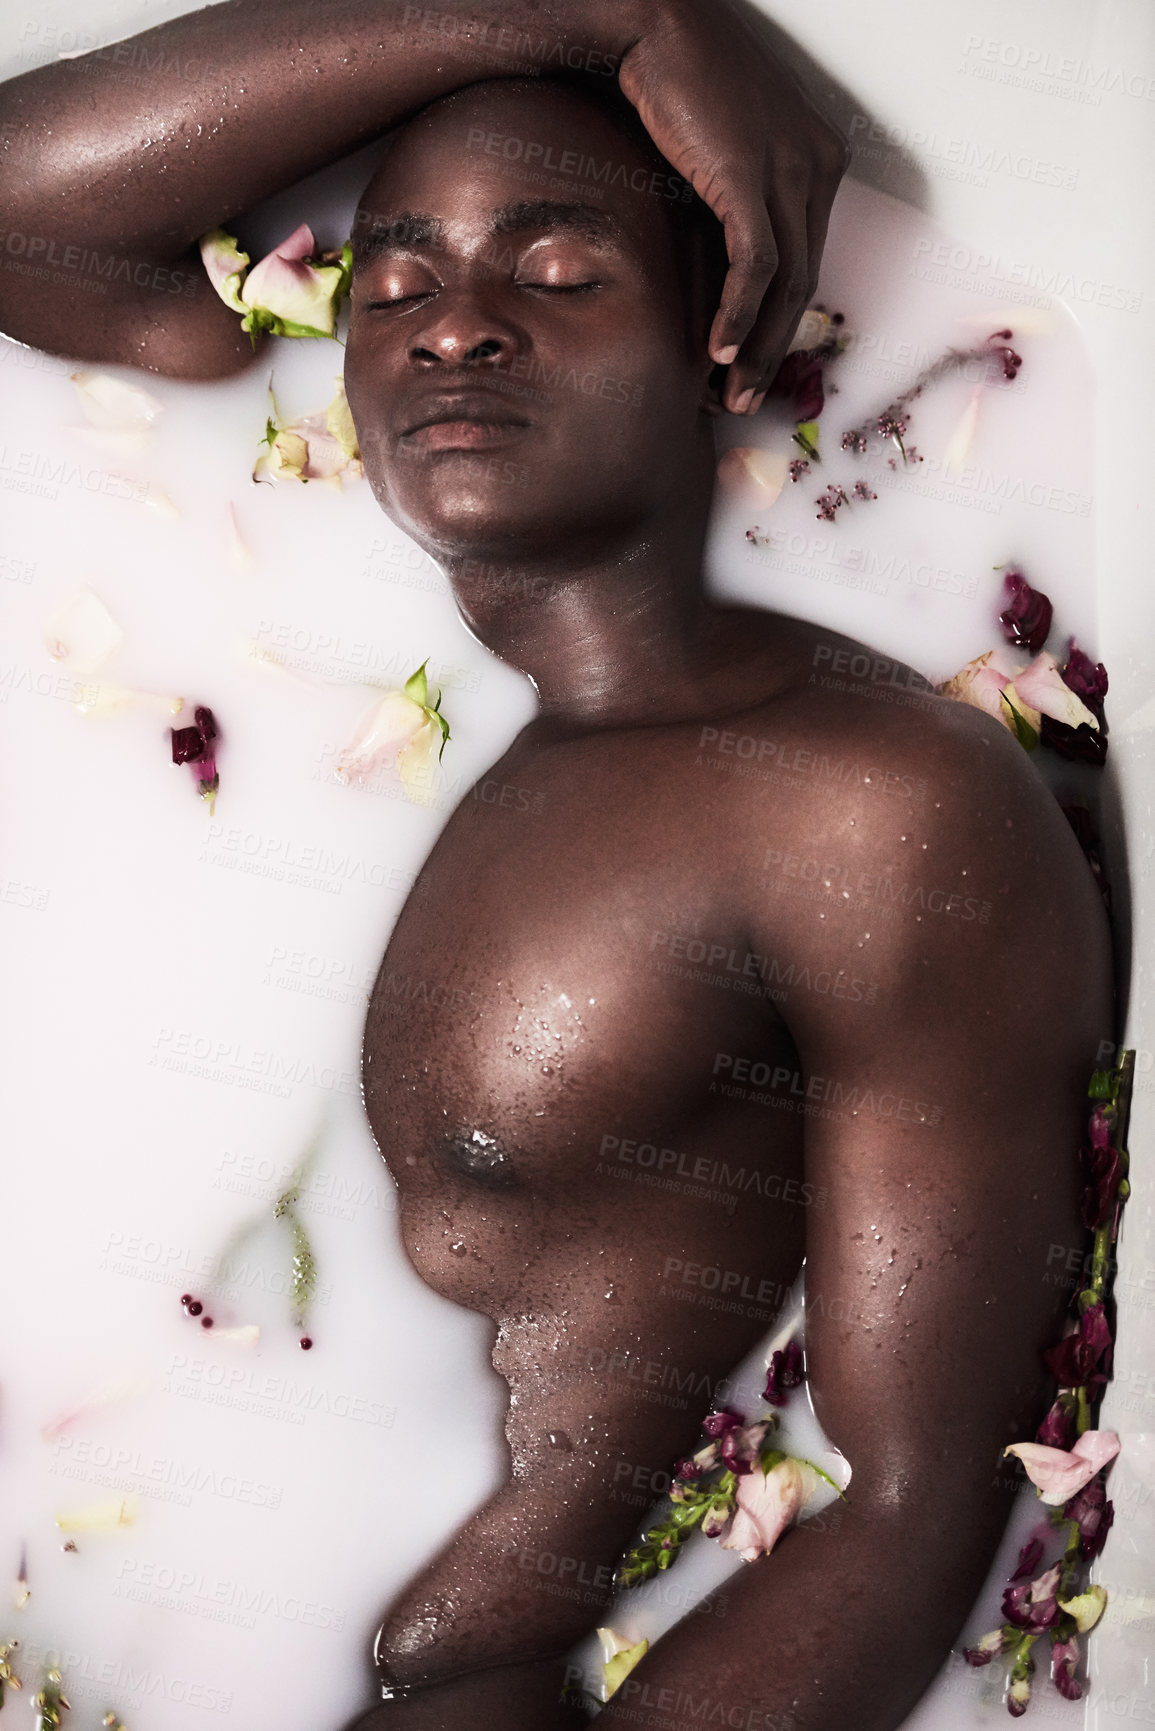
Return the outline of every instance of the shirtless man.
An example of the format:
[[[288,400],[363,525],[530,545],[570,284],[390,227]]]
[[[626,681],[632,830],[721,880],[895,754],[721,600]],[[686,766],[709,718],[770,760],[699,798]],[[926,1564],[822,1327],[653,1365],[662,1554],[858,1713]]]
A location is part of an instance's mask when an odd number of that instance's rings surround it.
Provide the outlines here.
[[[561,83],[479,82],[453,36],[434,53],[393,7],[388,77],[370,54],[386,25],[338,5],[341,27],[238,0],[148,33],[245,72],[245,104],[204,156],[166,146],[162,179],[140,172],[138,97],[111,85],[107,117],[61,67],[4,86],[3,118],[33,121],[33,147],[16,142],[11,215],[71,241],[101,232],[149,257],[179,258],[193,236],[420,105],[362,196],[345,377],[368,475],[383,509],[445,568],[471,631],[535,681],[541,710],[489,774],[539,796],[537,812],[467,798],[450,819],[398,921],[368,1015],[364,1070],[369,1119],[400,1190],[403,1242],[425,1280],[495,1322],[494,1366],[510,1387],[508,1482],[388,1610],[376,1647],[389,1698],[358,1722],[363,1731],[542,1731],[563,1723],[564,1654],[599,1618],[599,1605],[541,1591],[523,1558],[549,1552],[604,1580],[632,1536],[638,1512],[610,1496],[619,1462],[658,1472],[696,1445],[702,1413],[641,1400],[636,1379],[601,1367],[656,1362],[717,1383],[766,1331],[774,1305],[740,1318],[710,1305],[700,1270],[724,1270],[757,1294],[785,1288],[806,1256],[808,1374],[818,1417],[853,1465],[853,1489],[838,1525],[794,1532],[729,1586],[726,1618],[689,1617],[632,1674],[655,1705],[610,1703],[599,1723],[674,1726],[687,1692],[722,1724],[810,1731],[895,1731],[940,1667],[989,1567],[1009,1509],[996,1469],[1003,1445],[1033,1435],[1048,1393],[1039,1354],[1060,1330],[1061,1296],[1044,1279],[1048,1245],[1078,1243],[1077,1162],[1089,1068],[1113,1013],[1108,933],[1100,897],[1058,806],[1011,735],[977,711],[926,695],[916,674],[792,618],[706,602],[700,566],[714,475],[713,421],[772,377],[815,270],[826,218],[821,195],[803,269],[797,204],[764,193],[792,267],[783,276],[752,232],[746,166],[766,113],[734,109],[771,73],[725,8],[698,23],[689,7],[563,8],[566,39],[627,57],[621,80],[663,152],[727,213],[731,270],[718,314],[707,224],[690,234],[646,181],[657,159],[605,103]],[[199,378],[240,368],[247,343],[204,296],[175,315],[144,291],[86,329],[75,301],[48,305],[0,274],[0,324],[37,345]],[[741,1165],[767,1180],[727,1210],[695,1193],[623,1184],[604,1168],[630,1142],[677,1151],[683,1172]],[[631,184],[538,197],[489,138],[519,138],[646,172]],[[470,995],[468,1016],[387,1017],[386,973],[450,979]],[[684,939],[704,943],[718,970],[754,979],[768,957],[792,984],[782,1004],[661,967]],[[155,137],[210,114],[196,91],[158,78],[148,126]],[[788,770],[766,781],[717,772],[739,737]],[[78,212],[86,128],[121,152]],[[536,387],[535,364],[548,377],[630,381],[642,394]],[[273,124],[308,73],[308,117]],[[884,917],[880,883],[915,889]],[[696,28],[705,57],[690,74],[682,55]],[[814,677],[845,654],[840,691]],[[863,773],[832,784],[824,766],[842,761]],[[714,363],[743,345],[720,390]],[[910,704],[874,701],[880,680]],[[828,1111],[775,1110],[804,1098]]]

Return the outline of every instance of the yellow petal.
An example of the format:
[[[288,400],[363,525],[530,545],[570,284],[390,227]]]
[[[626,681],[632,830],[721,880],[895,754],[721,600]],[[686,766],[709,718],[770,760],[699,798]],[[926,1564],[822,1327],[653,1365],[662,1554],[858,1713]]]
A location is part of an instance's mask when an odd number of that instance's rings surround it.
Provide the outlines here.
[[[603,1665],[606,1688],[606,1700],[610,1699],[626,1678],[648,1651],[649,1643],[647,1639],[643,1639],[637,1643],[618,1652]]]
[[[831,324],[830,316],[815,309],[808,309],[804,312],[785,353],[815,349],[822,343]]]
[[[56,1525],[62,1531],[69,1532],[88,1531],[107,1531],[133,1524],[136,1518],[139,1505],[136,1496],[110,1498],[67,1513],[56,1515]]]
[[[430,806],[435,802],[434,780],[437,758],[443,738],[440,728],[427,720],[398,754],[396,762],[401,779],[410,800],[419,805]]]
[[[345,455],[351,459],[359,459],[361,455],[356,433],[346,395],[343,376],[336,376],[337,391],[326,412],[326,422],[329,431],[337,441]]]

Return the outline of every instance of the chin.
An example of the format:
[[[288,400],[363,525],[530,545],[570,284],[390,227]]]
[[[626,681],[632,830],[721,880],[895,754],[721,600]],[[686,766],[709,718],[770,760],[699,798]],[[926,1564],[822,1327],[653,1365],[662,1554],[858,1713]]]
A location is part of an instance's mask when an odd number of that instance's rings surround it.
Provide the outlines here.
[[[529,466],[510,457],[462,458],[462,464],[484,461],[489,467],[484,477],[452,472],[446,464],[429,487],[393,486],[387,477],[369,477],[374,496],[389,519],[432,558],[441,563],[474,560],[526,559],[557,545],[561,525],[555,514],[542,515],[542,490],[531,486]]]

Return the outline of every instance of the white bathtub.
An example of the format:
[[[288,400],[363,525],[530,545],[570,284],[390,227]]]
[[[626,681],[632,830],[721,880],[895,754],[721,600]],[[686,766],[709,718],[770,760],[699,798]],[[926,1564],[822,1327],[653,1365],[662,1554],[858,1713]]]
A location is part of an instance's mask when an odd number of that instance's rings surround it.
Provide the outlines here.
[[[6,1354],[0,1556],[11,1573],[27,1545],[29,1603],[0,1617],[0,1636],[60,1653],[79,1731],[114,1707],[133,1731],[188,1731],[220,1720],[306,1731],[340,1724],[365,1697],[365,1650],[380,1607],[497,1481],[502,1390],[485,1365],[483,1324],[426,1291],[402,1260],[389,1184],[362,1116],[357,1075],[364,996],[407,887],[453,802],[532,713],[530,687],[464,633],[440,576],[386,523],[365,486],[339,495],[248,486],[268,369],[224,387],[149,385],[167,406],[151,451],[115,462],[63,429],[79,422],[67,363],[0,341],[4,727],[5,1074],[11,1146],[4,1177]],[[1097,1572],[1116,1600],[1090,1646],[1094,1682],[1085,1708],[1063,1704],[1040,1679],[1031,1713],[1080,1727],[1155,1722],[1151,1653],[1155,1392],[1149,1389],[1155,1274],[1146,1179],[1155,1043],[1147,975],[1155,706],[1146,393],[1152,258],[1122,167],[1149,159],[1155,99],[1154,13],[1141,4],[937,4],[830,0],[809,10],[770,6],[844,89],[831,99],[861,152],[835,216],[821,292],[863,337],[840,406],[880,404],[910,371],[903,343],[935,351],[961,334],[958,317],[1017,306],[1050,327],[1025,336],[1022,386],[988,393],[975,461],[1027,485],[901,488],[855,518],[854,542],[877,581],[849,587],[846,536],[832,551],[800,492],[775,506],[780,558],[753,560],[742,532],[756,512],[720,510],[711,563],[719,588],[833,622],[942,676],[994,642],[995,562],[1021,557],[1056,601],[1062,623],[1110,669],[1111,763],[1126,830],[1109,838],[1131,867],[1133,958],[1126,1040],[1141,1053],[1131,1136],[1134,1182],[1121,1252],[1118,1369],[1105,1416],[1125,1440],[1112,1480],[1117,1522]],[[227,734],[215,817],[167,760],[164,720],[139,713],[83,720],[41,642],[43,619],[81,579],[98,592],[126,631],[107,677],[212,704]],[[445,799],[434,812],[335,784],[331,761],[370,695],[353,684],[368,670],[394,684],[429,653],[437,662],[454,733]],[[203,1336],[178,1304],[237,1222],[261,1209],[318,1129],[325,1138],[307,1213],[323,1276],[306,1357],[287,1321],[284,1249],[272,1235],[249,1246],[228,1320],[262,1325],[256,1350]],[[64,0],[0,19],[0,76],[135,32],[187,7]],[[265,205],[246,233],[259,253],[305,218],[326,245],[342,240],[373,151]],[[919,1731],[970,1731],[1004,1712],[957,1659],[908,1723]],[[341,358],[334,345],[281,343],[272,356],[279,402],[292,414],[324,405]],[[423,1426],[451,1410],[459,1431],[456,1478],[424,1499],[389,1487],[424,1468]],[[134,1524],[62,1547],[55,1514],[123,1494],[137,1498]],[[40,1427],[92,1387],[126,1377],[140,1385],[44,1442]],[[966,395],[958,386],[919,412],[920,448],[940,455]],[[253,639],[341,686],[298,684],[243,659]],[[163,485],[181,513],[169,518],[105,477],[119,470]],[[254,565],[233,569],[222,500],[232,499]],[[29,1711],[18,1696],[0,1724]]]

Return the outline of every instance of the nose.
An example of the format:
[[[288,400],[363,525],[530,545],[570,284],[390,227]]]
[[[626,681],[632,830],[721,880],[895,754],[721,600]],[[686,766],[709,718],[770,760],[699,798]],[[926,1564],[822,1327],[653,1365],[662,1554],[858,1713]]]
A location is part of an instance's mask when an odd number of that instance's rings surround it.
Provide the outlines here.
[[[431,308],[429,318],[414,333],[409,352],[410,364],[420,368],[429,368],[439,363],[450,366],[499,365],[509,360],[522,347],[523,337],[514,324],[473,294],[453,294],[443,292]]]

